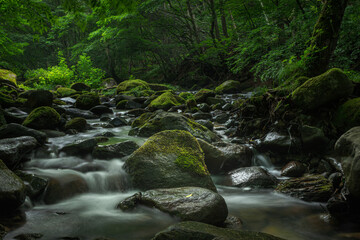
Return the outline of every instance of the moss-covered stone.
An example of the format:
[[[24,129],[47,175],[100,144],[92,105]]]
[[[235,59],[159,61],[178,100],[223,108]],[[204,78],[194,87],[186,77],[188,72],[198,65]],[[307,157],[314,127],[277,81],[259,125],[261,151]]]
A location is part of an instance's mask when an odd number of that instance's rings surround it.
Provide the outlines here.
[[[339,69],[334,68],[319,76],[311,78],[295,90],[292,94],[291,98],[294,104],[300,108],[304,110],[314,110],[333,101],[349,96],[353,91],[353,86],[352,82],[348,79],[347,75]]]
[[[237,93],[241,91],[241,83],[238,81],[232,80],[228,80],[226,81],[217,87],[215,89],[215,93],[220,94],[228,94]]]
[[[90,92],[91,91],[91,87],[87,85],[84,83],[79,82],[77,83],[72,84],[70,88],[76,91],[83,92],[81,91],[85,91]]]
[[[56,92],[57,96],[62,97],[60,98],[65,97],[69,97],[77,93],[77,91],[73,89],[69,88],[62,87],[58,88]]]
[[[174,131],[163,131],[154,135],[147,140],[145,144],[136,151],[127,159],[124,167],[129,174],[135,187],[145,190],[159,188],[166,188],[190,186],[194,186],[207,188],[216,191],[216,189],[211,179],[210,175],[204,162],[204,155],[196,138],[186,131],[172,130]]]
[[[80,132],[85,131],[87,127],[87,122],[85,118],[80,117],[76,117],[68,121],[65,125],[65,130],[74,129]]]
[[[127,80],[123,82],[120,83],[117,87],[117,94],[123,93],[131,90],[136,88],[139,91],[147,90],[151,90],[147,82],[144,81],[139,79],[135,79],[137,80]]]
[[[116,105],[116,109],[126,109],[126,105],[128,101],[129,100],[123,100],[119,101]]]
[[[179,97],[183,98],[184,100],[195,99],[195,97],[192,93],[188,92],[181,92],[179,95]]]
[[[87,94],[83,94],[77,97],[75,104],[75,107],[84,110],[88,110],[98,105],[100,105],[100,101],[99,96],[95,93],[85,93]]]
[[[166,92],[162,94],[158,97],[152,101],[148,107],[153,110],[159,109],[166,110],[170,109],[171,107],[180,105],[184,103],[185,101],[181,98],[180,97],[175,95],[169,91],[166,91]]]
[[[356,98],[347,101],[338,108],[335,114],[334,121],[333,121],[336,127],[343,131],[346,131],[353,127],[358,126],[360,123],[360,98]]]
[[[215,97],[215,92],[213,90],[207,89],[202,89],[198,91],[194,96],[197,103],[202,103],[206,102],[207,98],[210,97]]]
[[[14,86],[18,86],[17,85],[16,76],[17,78],[16,74],[9,70],[4,69],[0,69],[0,82],[8,83],[9,84]]]
[[[5,108],[11,107],[15,105],[16,103],[12,98],[11,96],[4,93],[0,91],[0,105]]]
[[[54,109],[50,107],[44,107],[46,106],[42,107],[41,107],[34,109],[24,121],[23,124],[24,126],[36,129],[54,129],[58,127],[60,120],[60,116],[58,112]]]
[[[170,89],[167,85],[163,84],[148,84],[151,89],[151,90],[156,91],[170,90]]]
[[[60,105],[67,105],[67,103],[59,99],[54,99],[53,102],[53,104]]]

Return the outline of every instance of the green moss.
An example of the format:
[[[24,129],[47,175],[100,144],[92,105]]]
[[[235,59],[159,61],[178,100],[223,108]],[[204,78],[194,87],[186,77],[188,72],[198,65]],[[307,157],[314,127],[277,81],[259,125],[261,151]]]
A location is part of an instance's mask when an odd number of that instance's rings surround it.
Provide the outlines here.
[[[241,83],[238,81],[233,80],[230,80],[226,81],[217,87],[215,89],[215,93],[219,94],[232,93],[238,93],[241,89]]]
[[[345,131],[355,126],[358,126],[360,122],[360,98],[356,98],[347,101],[339,107],[335,114],[334,121],[333,121],[335,126]]]
[[[185,152],[181,152],[180,154],[175,161],[177,165],[184,169],[187,169],[194,170],[197,174],[202,175],[207,175],[207,170],[205,165],[198,160],[197,156],[192,155],[191,153]]]
[[[6,108],[9,107],[13,106],[15,103],[15,102],[12,98],[12,97],[0,91],[0,104],[1,106]]]
[[[170,89],[167,85],[163,84],[148,84],[151,89],[151,90],[155,91],[170,90]]]
[[[194,99],[195,101],[195,96],[191,93],[187,92],[181,92],[179,95],[179,97],[184,98],[182,99],[187,100]]]
[[[126,109],[126,105],[128,101],[129,100],[122,100],[118,102],[116,106],[116,109]]]
[[[57,89],[56,94],[60,97],[68,97],[73,95],[77,93],[77,91],[73,89],[69,88],[61,87]]]
[[[149,112],[145,112],[147,113],[144,113],[139,117],[132,122],[131,127],[133,128],[140,127],[144,125],[145,125],[146,121],[148,121],[153,115],[153,113]]]
[[[86,129],[87,123],[86,119],[81,117],[77,117],[70,120],[65,124],[65,130],[74,129],[81,132],[82,131],[84,131]]]
[[[27,127],[38,129],[53,129],[57,127],[59,123],[60,119],[60,116],[58,112],[54,109],[50,107],[47,107],[43,106],[45,107],[40,107],[33,110],[25,120],[24,119],[23,125]]]
[[[63,101],[58,99],[54,99],[53,102],[54,104],[59,105],[67,105],[67,103]]]
[[[88,110],[100,104],[100,100],[98,95],[94,93],[86,93],[88,94],[83,94],[77,97],[76,101],[75,106],[76,107],[80,109]]]
[[[207,97],[211,97],[215,96],[215,92],[213,90],[207,89],[202,89],[200,90],[194,95],[195,99],[198,103],[205,102],[207,98]]]
[[[9,70],[1,69],[0,70],[0,80],[3,80],[11,82],[11,86],[12,85],[16,86],[17,85],[16,78],[16,74]]]
[[[172,93],[168,91],[166,91],[166,92],[162,94],[150,103],[149,108],[158,109],[168,110],[169,109],[173,106],[175,106],[180,105],[184,103],[184,100],[178,96],[177,96]]]
[[[117,86],[117,91],[116,89],[117,94],[127,92],[131,90],[132,89],[137,88],[138,91],[147,90],[151,90],[147,82],[146,82],[142,80],[138,79],[136,80],[128,80],[121,83]]]

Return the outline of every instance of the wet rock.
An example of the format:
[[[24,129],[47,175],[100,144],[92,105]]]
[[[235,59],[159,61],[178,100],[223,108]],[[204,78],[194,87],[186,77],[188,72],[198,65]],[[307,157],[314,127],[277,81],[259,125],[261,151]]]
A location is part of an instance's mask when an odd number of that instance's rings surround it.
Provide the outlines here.
[[[27,101],[27,106],[33,109],[36,108],[43,106],[47,106],[51,107],[53,103],[53,95],[50,91],[46,90],[33,90],[29,95]]]
[[[191,116],[196,120],[205,120],[212,119],[212,115],[209,113],[207,113],[201,112],[200,111],[196,113]]]
[[[0,183],[1,181],[0,188],[0,210],[2,213],[6,211],[10,211],[18,207],[24,203],[26,194],[25,193],[25,186],[22,180],[11,171],[7,167],[0,159]]]
[[[200,124],[204,126],[210,130],[211,131],[213,131],[214,127],[213,123],[209,120],[196,120],[195,122]]]
[[[98,118],[97,116],[90,111],[86,110],[83,110],[75,108],[65,108],[65,112],[68,116],[69,115],[74,118],[77,117],[81,117],[87,119],[94,119]]]
[[[227,111],[231,110],[233,108],[232,104],[228,103],[226,103],[222,108],[222,110]]]
[[[122,158],[131,154],[139,148],[139,147],[135,142],[131,141],[124,141],[126,142],[122,142],[115,144],[95,147],[92,154],[94,158],[100,159],[104,159],[108,160],[116,158]]]
[[[204,155],[196,139],[186,131],[173,130],[175,131],[164,131],[156,134],[148,139],[145,144],[132,154],[126,161],[124,167],[130,176],[134,187],[144,190],[159,188],[166,188],[192,186],[201,187],[216,191],[216,188],[212,180],[204,162]]]
[[[214,123],[215,122],[222,124],[228,121],[229,117],[229,115],[225,113],[224,113],[214,116],[213,121],[214,119]]]
[[[28,233],[24,234],[21,234],[14,237],[15,239],[20,240],[32,240],[41,239],[43,236],[43,234],[39,233]]]
[[[282,154],[299,151],[298,150],[298,142],[300,142],[296,139],[291,138],[290,136],[282,135],[276,132],[271,132],[266,135],[264,139],[257,147],[258,150],[262,152],[270,151],[276,153],[282,153]]]
[[[219,104],[221,106],[218,108],[222,108],[223,105],[227,103],[226,102],[224,99],[220,98],[212,97],[208,97],[206,101],[207,104],[211,106],[211,105],[215,105]]]
[[[309,175],[304,177],[291,179],[286,180],[280,183],[276,189],[277,192],[283,193],[287,195],[301,199],[305,201],[326,202],[330,197],[332,193],[333,189],[331,182],[322,175]]]
[[[69,156],[85,156],[91,154],[93,150],[97,145],[97,143],[96,139],[89,139],[85,140],[79,141],[73,144],[67,145],[60,149],[59,152],[62,153],[60,152],[64,153]]]
[[[211,109],[209,105],[205,103],[203,103],[199,105],[199,110],[203,112],[207,112],[206,113],[211,111]]]
[[[58,127],[60,122],[60,116],[58,112],[54,109],[50,107],[41,107],[34,109],[24,121],[23,124],[26,127],[28,127],[36,129],[54,129]]]
[[[93,136],[96,137],[104,137],[108,138],[116,136],[115,135],[115,134],[111,132],[103,132],[105,133],[100,133]]]
[[[38,142],[37,141],[34,137],[28,136],[22,136],[24,137],[11,138],[1,139],[0,142],[0,159],[2,159],[8,168],[13,169],[19,165],[26,154],[31,152],[33,150],[38,146]]]
[[[211,174],[217,174],[221,172],[221,167],[223,163],[225,160],[225,156],[223,152],[216,147],[201,139],[197,139],[200,145],[200,146],[204,153],[205,158],[204,160],[206,165],[208,169]]]
[[[158,132],[166,130],[184,130],[190,132],[194,136],[202,139],[208,142],[218,141],[219,137],[214,133],[205,127],[187,118],[179,113],[175,113],[165,112],[160,110],[153,113],[146,113],[142,115],[133,122],[131,132],[130,130],[129,135],[137,135],[141,137],[149,137]]]
[[[305,165],[297,161],[291,161],[282,168],[281,172],[281,176],[290,177],[300,177],[305,173],[306,169]]]
[[[251,166],[251,162],[253,157],[253,152],[249,147],[245,145],[233,144],[226,144],[218,146],[221,151],[222,151],[224,155],[224,160],[221,169],[225,171],[231,171],[231,170],[243,167],[247,167]]]
[[[311,78],[295,90],[292,94],[292,100],[296,106],[302,109],[307,110],[314,110],[333,101],[349,96],[353,91],[353,86],[352,82],[348,78],[346,74],[339,69],[331,69],[325,73],[316,77]]]
[[[127,114],[131,116],[139,117],[141,115],[147,112],[149,112],[148,110],[140,108],[136,108],[136,109],[129,110]]]
[[[90,91],[91,89],[91,87],[90,87],[84,83],[81,83],[80,82],[72,84],[70,88],[75,90],[78,91]]]
[[[192,240],[208,240],[212,239],[231,240],[278,240],[282,239],[265,233],[245,231],[215,227],[216,226],[205,224],[206,223],[194,222],[189,221],[187,222],[182,222],[175,224],[171,226],[165,230],[156,234],[152,240],[185,240],[183,239]]]
[[[48,180],[45,178],[29,173],[28,173],[21,171],[15,171],[16,175],[25,183],[26,189],[26,195],[33,199],[37,198],[45,189],[48,183]]]
[[[196,96],[194,96],[197,103],[204,103],[206,102],[208,97],[215,97],[216,94],[215,93],[213,90],[206,89],[202,89],[198,91],[195,95]]]
[[[72,129],[77,130],[75,131],[81,132],[85,131],[88,127],[88,126],[87,122],[85,118],[77,117],[68,121],[65,125],[65,129],[66,131]]]
[[[25,127],[19,124],[14,123],[10,123],[5,125],[0,128],[0,139],[9,138],[14,138],[24,136],[30,136],[35,138],[40,144],[44,144],[47,138],[46,134],[40,131]]]
[[[228,94],[239,93],[242,89],[242,84],[238,81],[232,80],[228,80],[226,81],[214,89],[217,94]]]
[[[29,114],[25,112],[20,110],[20,109],[13,107],[9,108],[8,108],[2,111],[2,113],[7,123],[15,123],[22,124],[24,120],[25,120],[28,115]]]
[[[98,105],[100,105],[100,100],[98,95],[94,93],[85,93],[87,94],[83,94],[77,97],[75,104],[75,107],[84,110],[88,110]]]
[[[165,110],[169,110],[171,107],[181,105],[185,103],[185,100],[169,91],[166,91],[158,97],[151,102],[148,107],[151,110],[156,110],[160,109]]]
[[[228,214],[228,210],[224,198],[220,195],[210,190],[196,187],[184,187],[180,188],[160,189],[150,190],[136,195],[124,200],[118,207],[126,210],[139,204],[150,207],[154,207],[173,216],[175,216],[181,219],[181,221],[194,221],[212,224],[220,224],[224,222]]]
[[[301,132],[301,138],[303,146],[304,151],[314,153],[322,152],[326,150],[327,146],[328,146],[329,140],[326,136],[325,138],[324,132],[320,129],[315,127],[304,125],[301,129],[300,134]]]
[[[64,132],[62,132],[54,130],[44,129],[45,130],[41,130],[41,132],[45,133],[47,137],[47,138],[51,138],[62,137],[66,135]]]
[[[253,167],[239,168],[228,173],[228,174],[223,181],[222,184],[228,186],[235,186],[241,188],[274,188],[278,182],[277,179],[266,170],[260,167],[255,166]]]
[[[360,178],[360,163],[359,165],[360,159],[360,127],[354,127],[341,136],[337,141],[335,145],[335,150],[337,153],[342,166],[345,178],[346,184],[348,188],[351,195],[357,199],[360,199],[360,184],[359,186]]]
[[[229,215],[226,219],[223,225],[224,228],[231,229],[239,230],[242,229],[243,223],[241,219],[235,216]]]
[[[53,204],[69,198],[82,193],[88,192],[89,189],[85,180],[77,174],[68,172],[64,172],[56,176],[43,176],[48,178],[48,185],[44,193],[43,197],[43,201],[47,204]]]
[[[114,118],[108,123],[114,126],[115,127],[125,126],[129,124],[128,123],[125,118],[120,117],[116,117]]]
[[[110,108],[103,105],[98,105],[90,109],[91,112],[99,116],[103,114],[113,114],[112,108],[111,110]]]

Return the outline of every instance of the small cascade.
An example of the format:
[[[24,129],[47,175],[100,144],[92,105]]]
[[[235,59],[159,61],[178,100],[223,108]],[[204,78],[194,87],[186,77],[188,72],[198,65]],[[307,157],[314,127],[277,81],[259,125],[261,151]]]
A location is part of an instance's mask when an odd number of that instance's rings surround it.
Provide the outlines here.
[[[270,170],[274,169],[274,165],[272,163],[270,159],[267,155],[260,153],[253,147],[250,147],[253,152],[252,165],[255,166],[260,166],[264,167],[269,170]]]

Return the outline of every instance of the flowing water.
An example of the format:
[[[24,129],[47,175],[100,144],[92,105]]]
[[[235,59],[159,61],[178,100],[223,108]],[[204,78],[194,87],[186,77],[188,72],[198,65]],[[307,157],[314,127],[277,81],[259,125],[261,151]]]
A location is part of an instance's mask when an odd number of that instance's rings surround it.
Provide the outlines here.
[[[150,239],[156,233],[177,222],[178,220],[155,209],[140,207],[131,212],[126,212],[116,209],[117,204],[127,197],[133,194],[137,191],[131,188],[126,174],[122,169],[124,159],[116,159],[105,161],[88,158],[68,157],[57,154],[58,149],[77,140],[90,138],[100,133],[110,131],[116,135],[114,139],[118,141],[132,140],[142,145],[147,139],[128,136],[129,126],[109,129],[98,127],[84,133],[49,139],[47,146],[49,150],[48,154],[35,155],[33,159],[25,165],[25,171],[39,175],[56,179],[61,182],[70,176],[79,179],[87,185],[87,191],[56,203],[46,204],[42,201],[31,203],[27,202],[26,219],[23,225],[8,234],[4,239],[12,239],[16,236],[23,233],[40,233],[44,235],[42,239],[94,239],[98,237],[105,237],[113,239]],[[323,208],[319,203],[308,203],[268,191],[253,192],[231,187],[217,186],[220,194],[225,198],[229,209],[229,214],[239,217],[244,222],[244,229],[265,232],[288,239],[295,240],[322,239],[335,239],[335,230],[326,220]],[[254,151],[254,165],[261,165],[268,168],[276,174],[276,171],[265,156]],[[97,126],[98,120],[90,121],[92,125]]]

